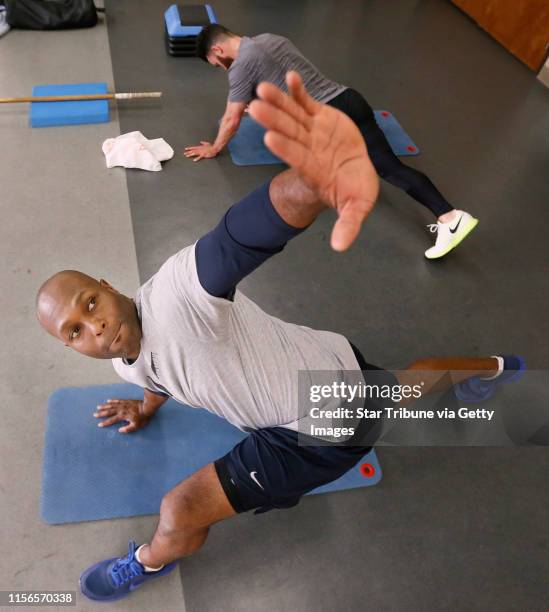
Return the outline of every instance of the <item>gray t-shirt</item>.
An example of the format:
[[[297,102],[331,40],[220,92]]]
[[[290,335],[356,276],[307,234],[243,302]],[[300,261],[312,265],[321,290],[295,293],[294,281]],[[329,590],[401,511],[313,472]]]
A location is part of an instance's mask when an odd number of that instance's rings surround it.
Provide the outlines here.
[[[237,290],[233,301],[212,296],[205,291],[199,281],[195,259],[195,246],[191,245],[168,259],[156,274],[138,290],[135,300],[142,325],[141,351],[138,359],[130,365],[121,359],[113,359],[114,368],[123,379],[155,392],[164,392],[187,405],[204,408],[244,430],[278,426],[297,429],[298,409],[298,370],[359,370],[359,366],[349,343],[344,336],[284,322],[267,314]]]
[[[229,101],[249,103],[256,96],[255,91],[258,84],[263,81],[271,82],[284,91],[287,91],[285,77],[287,70],[293,70],[299,73],[309,95],[319,102],[325,103],[337,96],[347,88],[327,78],[310,62],[299,51],[289,40],[283,37],[267,33],[252,37],[242,37],[238,55],[228,70],[229,90]]]

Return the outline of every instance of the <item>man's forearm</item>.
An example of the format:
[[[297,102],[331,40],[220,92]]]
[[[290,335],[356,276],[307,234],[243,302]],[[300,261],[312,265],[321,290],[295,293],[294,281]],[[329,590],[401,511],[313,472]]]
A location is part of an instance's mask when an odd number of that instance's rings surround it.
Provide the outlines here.
[[[147,389],[144,389],[143,412],[145,416],[152,417],[158,410],[169,398],[165,396],[159,395],[151,392]]]
[[[218,134],[212,146],[217,154],[222,150],[236,133],[240,124],[241,117],[232,114],[225,114],[220,123]]]

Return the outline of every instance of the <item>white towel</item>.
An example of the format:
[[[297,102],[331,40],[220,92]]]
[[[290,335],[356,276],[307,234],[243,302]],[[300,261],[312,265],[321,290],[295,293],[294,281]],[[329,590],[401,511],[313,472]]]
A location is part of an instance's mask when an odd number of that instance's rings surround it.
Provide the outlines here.
[[[105,140],[102,146],[103,153],[105,154],[107,167],[111,168],[116,166],[120,166],[128,168],[137,168],[152,171],[160,171],[162,168],[160,162],[173,158],[174,150],[165,140],[161,138],[150,140],[146,139],[141,132],[136,131]]]

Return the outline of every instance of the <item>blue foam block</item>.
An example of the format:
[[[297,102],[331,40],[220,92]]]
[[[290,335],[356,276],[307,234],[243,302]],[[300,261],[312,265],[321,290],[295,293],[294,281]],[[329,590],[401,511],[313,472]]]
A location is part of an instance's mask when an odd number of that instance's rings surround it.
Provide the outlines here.
[[[279,164],[283,162],[269,151],[262,141],[266,130],[250,117],[246,116],[242,119],[239,129],[228,145],[229,151],[233,162],[238,166]],[[384,132],[394,153],[399,156],[419,155],[419,149],[403,129],[393,115],[387,111],[381,110],[375,112],[376,121]]]
[[[98,420],[92,414],[98,405],[110,398],[141,399],[142,391],[139,387],[127,384],[58,389],[50,396],[46,424],[41,505],[41,516],[46,523],[56,524],[158,513],[162,496],[176,484],[205,465],[222,456],[247,435],[220,418],[204,410],[191,408],[169,400],[145,429],[129,434],[118,434],[120,423],[105,429],[97,427]],[[354,468],[338,480],[317,489],[316,493],[374,485],[381,479],[381,469],[373,450]],[[373,467],[373,475],[367,478],[362,475],[360,465],[365,462]]]
[[[178,37],[197,36],[202,29],[202,26],[192,25],[186,25],[182,24],[178,6],[177,4],[172,4],[165,12],[165,24],[168,35],[172,38]],[[208,4],[204,4],[210,23],[218,23],[212,7]]]
[[[102,123],[109,121],[109,111],[108,100],[92,100],[88,101],[31,102],[29,117],[31,127],[47,127],[65,125]],[[32,96],[65,95],[92,94],[108,93],[107,83],[83,83],[81,84],[53,85],[41,85],[33,87]]]

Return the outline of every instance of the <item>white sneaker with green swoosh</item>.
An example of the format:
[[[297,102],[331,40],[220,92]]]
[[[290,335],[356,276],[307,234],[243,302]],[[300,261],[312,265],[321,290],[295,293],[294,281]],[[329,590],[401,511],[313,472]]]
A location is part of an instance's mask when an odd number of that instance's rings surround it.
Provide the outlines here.
[[[444,223],[439,222],[435,225],[431,226],[437,233],[437,238],[434,246],[425,251],[425,257],[429,259],[436,259],[442,257],[452,250],[462,242],[478,224],[478,220],[465,211],[456,210],[456,215],[452,221]]]

